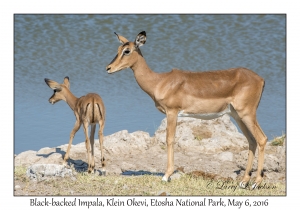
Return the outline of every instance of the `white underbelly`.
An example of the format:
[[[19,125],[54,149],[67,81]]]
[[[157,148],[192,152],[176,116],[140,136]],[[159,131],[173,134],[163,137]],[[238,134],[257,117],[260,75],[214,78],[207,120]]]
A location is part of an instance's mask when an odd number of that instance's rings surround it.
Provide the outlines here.
[[[229,103],[225,110],[221,111],[222,112],[212,113],[185,113],[184,110],[182,110],[178,113],[178,117],[190,117],[199,119],[208,120],[214,119],[222,116],[226,114],[230,114],[231,112],[230,108],[230,104]]]

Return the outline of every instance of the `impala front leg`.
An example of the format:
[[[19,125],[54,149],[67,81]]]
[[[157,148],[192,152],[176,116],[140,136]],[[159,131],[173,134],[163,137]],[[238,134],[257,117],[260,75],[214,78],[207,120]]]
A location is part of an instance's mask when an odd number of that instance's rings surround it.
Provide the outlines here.
[[[167,153],[167,169],[165,174],[163,178],[162,177],[162,181],[168,181],[170,176],[173,174],[174,170],[174,139],[176,130],[177,118],[177,111],[170,111],[172,112],[167,112],[167,122],[166,135]]]

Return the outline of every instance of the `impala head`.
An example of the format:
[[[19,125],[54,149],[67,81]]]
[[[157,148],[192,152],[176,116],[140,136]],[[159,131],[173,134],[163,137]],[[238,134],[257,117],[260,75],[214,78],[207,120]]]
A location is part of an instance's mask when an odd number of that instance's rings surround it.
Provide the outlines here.
[[[135,63],[137,61],[138,55],[142,56],[141,52],[139,48],[140,47],[146,42],[146,32],[142,30],[137,36],[134,42],[130,42],[124,37],[115,33],[118,39],[122,45],[118,47],[118,52],[114,59],[112,61],[106,68],[107,72],[109,73],[113,73],[127,68],[131,68]]]
[[[64,82],[61,84],[58,83],[52,80],[45,78],[45,81],[48,86],[52,89],[54,90],[54,94],[49,98],[49,102],[52,104],[53,104],[61,100],[65,100],[66,101],[65,95],[65,91],[69,90],[70,87],[69,78],[67,75],[64,79]]]

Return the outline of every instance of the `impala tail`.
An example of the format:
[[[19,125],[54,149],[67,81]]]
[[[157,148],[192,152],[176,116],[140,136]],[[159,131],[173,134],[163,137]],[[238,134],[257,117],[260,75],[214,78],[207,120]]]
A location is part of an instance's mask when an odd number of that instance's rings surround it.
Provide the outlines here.
[[[89,122],[93,124],[99,122],[103,116],[101,115],[103,115],[101,111],[101,109],[99,103],[95,103],[93,98],[93,102],[89,103],[87,103],[85,107],[86,107],[84,112],[85,114],[86,120],[87,118]]]

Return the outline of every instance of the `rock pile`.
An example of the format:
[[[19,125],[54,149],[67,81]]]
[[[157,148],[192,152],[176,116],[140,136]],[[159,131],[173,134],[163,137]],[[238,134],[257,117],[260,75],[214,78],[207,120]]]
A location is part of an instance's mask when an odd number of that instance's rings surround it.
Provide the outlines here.
[[[196,171],[213,174],[217,174],[217,177],[230,178],[235,180],[241,177],[246,166],[248,155],[248,143],[246,138],[242,135],[231,121],[229,116],[225,115],[223,117],[212,120],[203,120],[191,118],[178,118],[177,126],[174,145],[175,149],[174,157],[175,167],[180,168],[186,173],[190,173]],[[121,174],[126,175],[149,174],[162,175],[166,168],[167,161],[166,144],[166,119],[164,119],[152,138],[148,133],[142,131],[138,131],[131,133],[125,130],[104,137],[104,155],[107,161],[107,174]],[[72,176],[70,169],[62,167],[63,161],[63,157],[68,145],[66,144],[53,148],[43,148],[38,151],[28,151],[21,153],[15,157],[15,166],[23,165],[28,167],[28,176],[34,179],[38,177],[55,176]],[[266,178],[271,181],[285,181],[286,163],[286,149],[285,144],[282,146],[272,146],[268,142],[265,153],[265,162],[264,167]],[[87,167],[87,159],[85,146],[84,142],[71,147],[68,164],[77,171],[85,171]],[[95,162],[97,171],[101,174],[99,141],[95,141]],[[257,167],[257,151],[253,168],[254,172]]]

